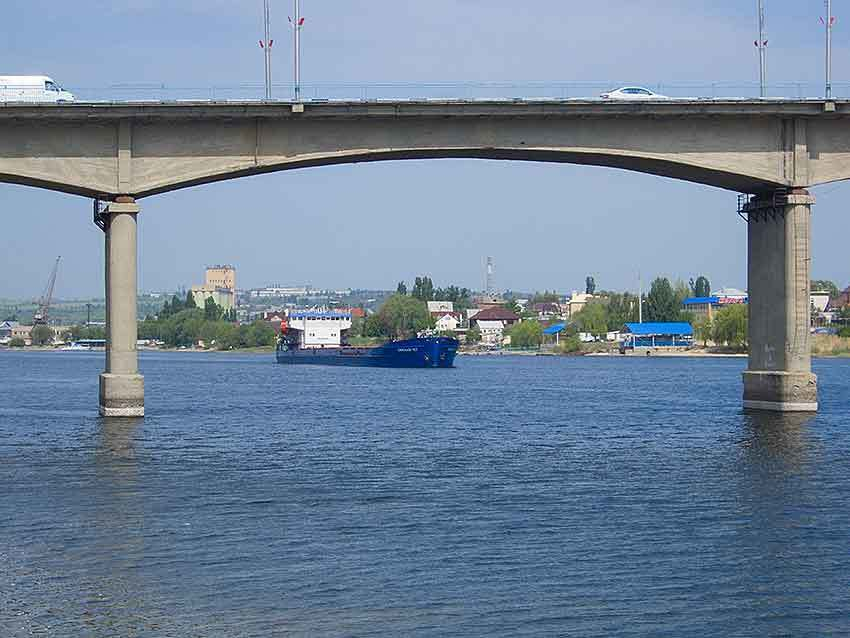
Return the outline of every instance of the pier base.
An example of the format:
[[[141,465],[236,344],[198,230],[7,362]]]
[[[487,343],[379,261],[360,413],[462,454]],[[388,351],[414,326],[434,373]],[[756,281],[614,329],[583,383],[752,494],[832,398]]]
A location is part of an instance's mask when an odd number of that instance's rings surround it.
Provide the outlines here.
[[[782,412],[813,412],[818,410],[817,389],[817,376],[811,373],[771,372],[745,371],[743,375],[744,387],[744,408]]]
[[[100,375],[99,396],[99,411],[101,416],[110,417],[139,417],[144,416],[144,383],[142,375],[120,375],[105,373]]]

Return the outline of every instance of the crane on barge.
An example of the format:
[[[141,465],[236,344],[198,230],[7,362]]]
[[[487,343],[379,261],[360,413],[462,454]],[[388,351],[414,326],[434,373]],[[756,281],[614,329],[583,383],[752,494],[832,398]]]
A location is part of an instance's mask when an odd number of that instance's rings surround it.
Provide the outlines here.
[[[38,308],[33,317],[33,325],[45,325],[48,323],[50,306],[52,301],[56,278],[61,255],[56,260],[46,286],[42,295],[38,302]]]

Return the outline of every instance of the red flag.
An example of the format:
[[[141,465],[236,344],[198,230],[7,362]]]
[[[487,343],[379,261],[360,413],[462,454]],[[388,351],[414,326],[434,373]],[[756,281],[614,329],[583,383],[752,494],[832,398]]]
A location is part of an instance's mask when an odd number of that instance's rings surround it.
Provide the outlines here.
[[[303,26],[305,19],[305,18],[301,17],[298,23],[299,26]]]
[[[271,39],[268,44],[269,48],[272,48],[274,41],[275,40]]]

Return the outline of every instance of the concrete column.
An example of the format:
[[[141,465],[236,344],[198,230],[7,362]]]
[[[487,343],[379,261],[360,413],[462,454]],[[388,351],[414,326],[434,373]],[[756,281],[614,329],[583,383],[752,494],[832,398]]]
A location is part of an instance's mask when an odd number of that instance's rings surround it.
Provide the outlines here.
[[[787,193],[779,192],[753,198],[744,208],[748,219],[749,368],[744,374],[744,408],[787,412],[817,411],[817,378],[811,371],[810,326],[810,255],[811,209],[814,199],[805,189],[795,189]]]
[[[136,417],[144,415],[144,388],[143,377],[138,373],[137,332],[137,228],[136,217],[140,209],[131,197],[119,197],[107,207],[104,223],[105,240],[106,300],[106,370],[100,377],[100,390],[99,397],[100,415],[108,417]]]

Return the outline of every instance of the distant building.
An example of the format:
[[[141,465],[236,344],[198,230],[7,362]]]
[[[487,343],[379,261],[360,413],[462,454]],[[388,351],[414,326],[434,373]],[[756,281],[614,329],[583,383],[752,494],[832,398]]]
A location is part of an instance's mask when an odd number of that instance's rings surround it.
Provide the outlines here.
[[[567,310],[565,314],[569,317],[573,317],[578,313],[586,306],[588,302],[594,298],[594,295],[586,293],[580,293],[576,291],[573,291],[570,297],[565,303]]]
[[[496,306],[483,309],[473,315],[470,320],[470,327],[477,327],[481,334],[482,343],[489,344],[501,344],[504,337],[504,330],[508,327],[516,323],[521,320],[515,313],[501,306]]]
[[[255,289],[250,291],[250,296],[262,298],[265,297],[289,297],[294,296],[298,297],[309,296],[311,292],[311,288],[308,286],[296,287],[288,287],[272,286],[260,289]]]
[[[501,306],[505,304],[505,299],[500,296],[487,294],[488,295],[481,295],[473,297],[473,304],[480,309],[484,309]]]
[[[205,286],[215,288],[224,288],[235,292],[236,288],[236,273],[235,268],[231,265],[218,265],[212,266],[206,268]]]
[[[16,321],[4,321],[0,323],[0,339],[11,338],[13,329],[20,324]]]
[[[841,310],[849,306],[850,306],[850,286],[838,295],[829,299],[828,308],[831,310]]]
[[[813,310],[819,313],[824,313],[828,308],[830,300],[830,291],[812,291],[810,296],[811,306]]]
[[[205,284],[201,286],[192,286],[191,292],[196,306],[200,308],[204,307],[207,298],[212,298],[215,303],[226,311],[232,310],[236,305],[236,272],[234,267],[230,265],[217,265],[206,268]]]
[[[658,348],[671,349],[678,349],[691,347],[693,339],[693,330],[691,324],[684,322],[649,322],[647,323],[626,323],[621,334],[622,340],[620,344],[620,351],[624,352],[637,349],[654,349]]]
[[[531,311],[537,314],[538,320],[547,321],[561,316],[562,312],[561,306],[559,304],[551,302],[534,303],[531,308]]]
[[[191,291],[196,307],[203,309],[207,298],[212,298],[215,303],[226,311],[229,311],[235,307],[235,292],[228,289],[218,288],[210,288],[206,286],[192,286]]]
[[[460,313],[448,312],[449,313],[436,314],[441,315],[435,319],[435,330],[442,332],[456,332],[462,323],[462,316]]]
[[[713,315],[720,309],[729,305],[748,304],[748,296],[746,292],[732,288],[720,289],[716,294],[706,297],[693,297],[685,299],[682,303],[682,309],[687,312],[691,313],[695,319],[706,319],[710,321],[713,319]]]
[[[427,308],[430,313],[450,313],[454,310],[453,306],[453,302],[449,301],[427,301]]]
[[[13,326],[9,335],[10,339],[22,339],[27,346],[32,345],[31,333],[34,326],[18,325]]]

